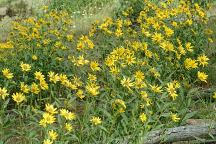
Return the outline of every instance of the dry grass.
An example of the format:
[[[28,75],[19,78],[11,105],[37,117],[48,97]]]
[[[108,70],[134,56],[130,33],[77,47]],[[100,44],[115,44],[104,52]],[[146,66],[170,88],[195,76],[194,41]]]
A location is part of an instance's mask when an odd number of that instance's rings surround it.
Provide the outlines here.
[[[74,28],[73,28],[75,32],[87,32],[90,28],[91,26],[96,20],[101,21],[108,17],[112,17],[116,9],[120,8],[120,4],[119,0],[112,0],[112,1],[108,3],[104,6],[101,8],[96,10],[93,8],[87,8],[87,10],[85,14],[84,14],[80,17],[74,18]]]

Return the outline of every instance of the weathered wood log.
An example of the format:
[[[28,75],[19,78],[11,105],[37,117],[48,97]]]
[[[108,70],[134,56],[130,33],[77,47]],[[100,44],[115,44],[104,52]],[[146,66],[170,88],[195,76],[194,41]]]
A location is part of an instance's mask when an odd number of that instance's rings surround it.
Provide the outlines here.
[[[182,126],[174,128],[169,128],[165,130],[161,130],[149,132],[146,137],[144,143],[145,144],[151,144],[166,143],[173,142],[190,140],[194,140],[197,138],[206,138],[210,136],[211,135],[216,135],[216,123],[207,123],[205,124],[200,124],[194,125]]]

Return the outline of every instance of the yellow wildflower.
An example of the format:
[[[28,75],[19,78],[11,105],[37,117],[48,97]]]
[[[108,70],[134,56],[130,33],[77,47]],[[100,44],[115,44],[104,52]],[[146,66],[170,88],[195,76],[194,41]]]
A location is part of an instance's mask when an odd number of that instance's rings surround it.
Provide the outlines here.
[[[32,60],[36,61],[38,58],[36,55],[32,55]]]
[[[199,80],[207,83],[207,81],[208,75],[203,72],[198,71],[197,76]]]
[[[154,33],[153,37],[152,35],[152,40],[155,42],[159,43],[164,39],[161,33],[156,33],[158,32]]]
[[[49,87],[46,81],[44,80],[42,80],[42,82],[41,80],[39,84],[41,89],[43,90],[47,90]]]
[[[48,134],[51,140],[56,140],[58,136],[57,132],[53,131],[55,130],[51,130],[47,132],[49,133]]]
[[[197,60],[190,59],[192,58],[187,58],[187,60],[186,58],[184,62],[185,68],[189,70],[190,69],[197,68],[198,66],[198,65],[196,61]]]
[[[136,59],[133,55],[129,55],[127,56],[126,56],[125,60],[128,65],[132,65],[132,64],[136,63]]]
[[[12,79],[13,77],[13,72],[12,74],[8,68],[6,68],[2,70],[3,76],[7,78],[8,79]]]
[[[142,80],[146,77],[145,76],[143,72],[139,70],[138,72],[137,70],[134,76],[137,80]]]
[[[66,123],[65,125],[65,129],[69,132],[71,132],[73,129],[72,125],[70,123]]]
[[[139,117],[142,123],[146,122],[147,120],[147,115],[145,113],[141,113]]]
[[[53,141],[49,140],[51,139],[47,139],[43,141],[43,144],[53,144]]]
[[[174,33],[174,32],[171,28],[165,27],[164,26],[165,34],[168,36],[166,37],[171,37]]]
[[[18,104],[24,101],[26,98],[23,94],[24,93],[14,93],[12,96],[13,100]]]
[[[123,113],[125,112],[126,106],[125,102],[124,101],[120,99],[116,99],[112,104],[112,108],[115,109],[119,110],[118,111],[118,112]]]
[[[61,117],[62,116],[67,120],[72,120],[76,119],[76,117],[75,113],[73,113],[65,109],[61,109],[60,112]]]
[[[96,81],[97,79],[96,75],[90,74],[89,72],[88,76],[88,80],[90,80],[92,82]]]
[[[45,78],[43,74],[39,71],[37,71],[33,74],[35,75],[35,79],[40,80],[40,81],[45,80]]]
[[[90,63],[90,67],[92,71],[100,71],[101,69],[99,66],[98,62],[95,61]]]
[[[35,94],[38,94],[40,91],[39,87],[36,83],[32,83],[31,88],[31,92]]]
[[[44,123],[49,124],[50,124],[54,123],[56,119],[53,115],[46,112],[43,114],[43,117]]]
[[[91,95],[95,96],[99,94],[99,92],[100,86],[99,86],[95,83],[88,83],[85,88],[86,88],[86,89]]]
[[[55,84],[60,80],[59,75],[54,73],[55,72],[50,71],[48,74],[50,82],[54,82]]]
[[[5,99],[9,94],[7,93],[7,89],[5,88],[1,88],[0,86],[0,96],[4,101]]]
[[[21,62],[20,66],[23,72],[26,72],[31,70],[31,65],[30,64],[26,64],[22,62]]]
[[[129,78],[124,77],[122,81],[121,79],[121,83],[123,87],[127,87],[129,89],[134,86],[134,82],[131,82],[133,81]]]
[[[173,122],[177,122],[181,119],[176,115],[178,114],[171,114],[171,118]]]
[[[145,99],[149,98],[148,97],[148,93],[145,91],[141,91],[140,93],[142,98]]]
[[[100,117],[97,117],[93,116],[90,121],[93,123],[91,124],[98,125],[102,123],[102,121]]]
[[[160,46],[160,47],[166,51],[166,52],[169,51],[174,51],[174,46],[171,42],[167,41],[165,41],[161,43]]]
[[[200,63],[198,64],[203,66],[203,67],[209,64],[208,63],[209,58],[203,54],[204,55],[199,56],[197,59],[197,61]]]
[[[188,44],[187,42],[185,48],[186,46],[186,48],[189,52],[193,52],[193,47],[189,41]]]
[[[178,95],[176,91],[175,86],[173,83],[168,83],[167,85],[167,89],[166,87],[167,91],[174,101]]]
[[[83,90],[79,89],[76,94],[76,96],[80,98],[81,99],[83,99],[85,97],[84,94]]]
[[[46,112],[50,113],[51,114],[56,114],[58,112],[56,110],[58,109],[54,108],[55,107],[51,104],[46,104],[45,107]]]
[[[215,99],[216,99],[216,93],[215,91],[212,97]]]
[[[24,82],[21,82],[20,85],[20,89],[22,92],[27,94],[28,92],[29,94],[29,89],[28,85],[24,84]]]
[[[162,93],[163,90],[160,90],[163,88],[161,86],[155,85],[150,85],[152,91],[156,93]]]

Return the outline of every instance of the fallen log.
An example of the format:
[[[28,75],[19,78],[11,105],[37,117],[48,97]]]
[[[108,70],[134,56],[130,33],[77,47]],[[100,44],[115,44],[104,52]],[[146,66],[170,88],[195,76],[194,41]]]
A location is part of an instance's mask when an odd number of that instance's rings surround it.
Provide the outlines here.
[[[144,141],[144,144],[150,144],[167,143],[181,141],[196,140],[194,139],[201,138],[206,138],[211,136],[212,135],[216,135],[216,123],[208,123],[204,124],[200,124],[183,126],[182,126],[174,128],[169,128],[165,130],[160,130],[149,132],[146,137]]]

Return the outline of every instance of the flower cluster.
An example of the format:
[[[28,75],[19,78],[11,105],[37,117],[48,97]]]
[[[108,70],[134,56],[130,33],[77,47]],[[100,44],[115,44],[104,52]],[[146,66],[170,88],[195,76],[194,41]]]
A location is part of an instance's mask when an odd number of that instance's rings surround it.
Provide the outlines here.
[[[33,120],[40,118],[36,125],[43,134],[43,144],[62,143],[93,143],[100,141],[106,136],[110,134],[110,137],[122,137],[122,135],[139,134],[156,128],[160,123],[162,127],[176,125],[182,121],[189,110],[180,111],[183,109],[181,104],[188,100],[187,93],[190,88],[195,85],[205,85],[208,81],[208,76],[206,73],[206,67],[209,63],[209,59],[205,53],[203,46],[212,41],[211,36],[211,30],[206,30],[205,25],[208,19],[204,9],[196,3],[194,4],[189,1],[181,0],[175,5],[173,0],[164,1],[157,4],[147,0],[143,0],[144,6],[136,15],[133,7],[127,7],[119,17],[115,18],[107,18],[101,22],[95,22],[89,32],[82,34],[74,33],[72,29],[73,21],[68,13],[61,11],[51,11],[40,17],[30,17],[20,22],[14,22],[12,31],[8,42],[0,45],[0,49],[5,48],[14,51],[13,60],[7,59],[5,66],[1,67],[0,83],[0,98],[3,103],[12,98],[9,108],[23,111],[29,106],[35,108]],[[202,38],[202,45],[199,43]]]

